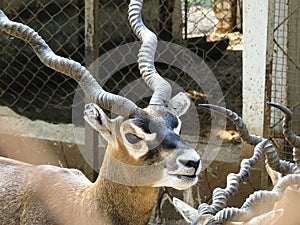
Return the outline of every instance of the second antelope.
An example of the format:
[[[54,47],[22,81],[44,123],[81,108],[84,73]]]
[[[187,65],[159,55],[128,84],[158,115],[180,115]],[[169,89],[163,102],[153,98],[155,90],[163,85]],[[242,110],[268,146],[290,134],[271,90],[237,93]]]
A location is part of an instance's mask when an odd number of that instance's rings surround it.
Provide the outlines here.
[[[179,135],[181,124],[179,117],[186,112],[190,104],[185,94],[180,94],[171,99],[171,86],[156,71],[154,64],[154,57],[157,39],[155,35],[144,26],[140,16],[143,1],[131,1],[129,8],[129,17],[132,28],[142,41],[139,57],[139,66],[142,77],[148,85],[154,91],[148,107],[141,109],[133,102],[123,97],[104,91],[95,80],[88,70],[75,61],[57,56],[37,33],[26,25],[10,21],[0,9],[0,30],[25,41],[30,44],[42,62],[53,69],[75,79],[80,85],[92,102],[85,107],[84,118],[92,127],[101,133],[108,143],[104,161],[98,178],[95,183],[91,183],[80,171],[73,169],[68,169],[47,165],[38,166],[0,157],[0,224],[38,224],[49,225],[60,224],[69,225],[130,224],[141,225],[147,223],[158,194],[158,187],[165,186],[181,189],[185,189],[195,184],[201,168],[200,157],[195,150],[186,145],[181,139]],[[101,108],[108,110],[119,115],[116,119],[109,119]]]
[[[252,157],[241,161],[240,171],[236,174],[232,173],[227,176],[227,184],[225,188],[217,188],[213,191],[211,204],[201,203],[197,210],[180,200],[175,198],[173,199],[173,203],[185,219],[193,225],[217,225],[221,224],[232,225],[267,225],[271,224],[278,225],[294,225],[299,224],[300,216],[298,212],[298,207],[300,203],[300,167],[300,137],[295,134],[291,128],[292,112],[285,106],[275,103],[268,103],[269,105],[277,108],[284,112],[283,133],[286,139],[293,148],[293,158],[294,162],[285,161],[280,159],[275,148],[272,143],[268,140],[258,136],[249,134],[246,125],[238,115],[230,110],[218,106],[210,105],[201,105],[204,107],[209,107],[213,110],[226,115],[233,121],[236,126],[242,140],[251,145],[255,145],[254,151]],[[261,158],[263,153],[265,154],[267,171],[274,185],[273,190],[260,190],[255,192],[248,197],[240,208],[226,207],[228,198],[233,196],[238,190],[240,182],[245,180],[250,175],[250,170]]]

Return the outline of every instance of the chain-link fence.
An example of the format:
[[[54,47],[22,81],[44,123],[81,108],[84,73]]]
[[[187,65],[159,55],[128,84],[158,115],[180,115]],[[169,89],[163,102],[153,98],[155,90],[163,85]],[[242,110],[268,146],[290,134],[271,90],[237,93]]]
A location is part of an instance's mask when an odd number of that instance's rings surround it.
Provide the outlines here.
[[[164,1],[150,0],[144,2],[143,18],[146,25],[157,34],[158,40],[171,42],[189,49],[203,59],[212,71],[222,90],[227,107],[241,115],[242,108],[242,51],[241,0],[186,0]],[[41,119],[49,122],[60,123],[72,123],[72,106],[85,104],[83,99],[73,102],[77,86],[75,81],[44,66],[36,56],[31,48],[22,41],[0,32],[0,105],[7,106],[16,112],[32,119]],[[0,2],[0,6],[10,19],[26,24],[35,29],[58,55],[73,59],[84,65],[87,63],[85,31],[85,6],[83,1],[75,0],[68,1],[64,0],[47,1],[27,0],[4,0]],[[100,0],[97,17],[99,41],[97,45],[100,57],[111,50],[123,45],[137,40],[130,27],[127,20],[128,1],[121,0],[107,1]],[[214,90],[204,92],[194,79],[187,74],[174,66],[163,63],[156,63],[159,73],[165,78],[174,82],[186,91],[195,104],[207,102],[206,95],[213,95]],[[221,180],[226,180],[227,171],[219,170],[223,167],[216,163],[209,171],[205,171],[200,179],[202,184],[195,187],[194,191],[197,196],[194,201],[196,207],[201,201],[210,202],[212,188],[223,185]],[[130,83],[140,77],[136,62],[123,68],[115,61],[114,67],[122,68],[112,74],[103,86],[108,91],[117,93]],[[210,132],[207,121],[209,121],[208,114],[198,111],[201,130]],[[242,192],[241,201],[232,201],[233,205],[243,201],[248,192]],[[170,190],[166,189],[161,194],[159,201],[163,201],[165,195]],[[246,184],[247,191],[253,191],[254,187]],[[238,169],[230,164],[224,166],[228,169]],[[222,174],[224,179],[215,177],[215,173]],[[162,208],[172,209],[165,204]],[[167,209],[165,217],[170,216]],[[215,102],[224,100],[215,98]]]
[[[188,48],[204,59],[214,73],[221,86],[228,107],[241,114],[241,55],[242,45],[240,1],[224,0],[213,1],[209,0],[187,1],[146,1],[143,14],[145,23],[157,34],[159,40],[172,42]],[[72,79],[61,75],[44,66],[35,55],[30,47],[19,40],[12,38],[1,32],[0,83],[0,104],[8,106],[19,113],[33,119],[40,119],[57,123],[71,123],[71,112],[74,94],[77,85]],[[85,63],[84,51],[85,47],[84,30],[85,26],[84,17],[84,4],[80,1],[54,1],[18,0],[8,1],[4,0],[0,2],[0,6],[11,19],[29,25],[39,32],[52,49],[59,55],[71,58],[83,64]],[[130,29],[127,19],[128,1],[99,1],[99,51],[101,55],[118,46],[137,40]],[[166,78],[172,80],[185,89],[196,102],[205,102],[200,87],[176,68],[162,64],[157,64],[158,70]],[[136,64],[122,69],[114,74],[106,83],[104,88],[116,93],[131,81],[140,77]]]
[[[0,45],[1,46],[0,69],[1,78],[0,85],[1,90],[0,99],[1,105],[8,106],[19,113],[33,119],[42,119],[47,121],[60,122],[70,122],[70,111],[73,100],[74,91],[77,85],[72,79],[57,73],[43,65],[34,53],[30,46],[25,44],[20,40],[12,38],[1,32]],[[17,0],[15,1],[1,1],[0,6],[10,19],[29,25],[39,32],[40,34],[56,53],[65,57],[69,57],[81,63],[85,62],[84,61],[84,5],[78,1],[28,1]]]
[[[272,80],[271,97],[272,101],[286,105],[293,111],[294,117],[292,123],[294,131],[299,134],[300,130],[300,113],[299,106],[300,102],[299,98],[300,94],[300,79],[299,75],[300,61],[298,46],[300,34],[299,24],[300,14],[300,5],[299,1],[287,0],[289,1],[275,0],[273,5],[274,9],[274,27],[272,35],[273,35],[273,53],[272,76]],[[282,127],[281,129],[283,114],[278,110],[272,108],[270,117],[271,119],[271,131],[274,142],[281,151],[280,153],[283,158],[292,160],[292,149],[284,140],[282,133]]]
[[[243,46],[242,23],[242,0],[168,0],[164,1],[150,0],[145,2],[143,13],[144,23],[157,34],[159,40],[175,43],[187,48],[202,58],[212,71],[220,84],[227,107],[241,115],[242,103],[242,52]],[[72,123],[72,106],[84,104],[84,99],[73,103],[77,85],[75,81],[44,66],[36,56],[31,48],[22,41],[0,32],[0,105],[7,106],[19,113],[32,119],[41,119],[49,122],[60,123]],[[79,61],[83,65],[87,63],[85,29],[85,1],[73,0],[52,0],[48,1],[26,0],[1,0],[0,6],[10,19],[26,24],[38,31],[56,54]],[[293,129],[299,134],[300,130],[300,114],[299,105],[300,79],[298,75],[300,64],[300,52],[297,47],[300,37],[299,32],[300,4],[298,0],[273,0],[269,11],[274,11],[273,32],[273,47],[271,100],[286,105],[294,111]],[[128,1],[120,0],[109,1],[99,0],[97,23],[98,40],[97,47],[100,56],[120,46],[137,40],[130,27],[127,20]],[[206,102],[206,96],[214,92],[205,93],[193,79],[178,68],[162,63],[156,63],[158,70],[162,76],[175,82],[187,92],[195,104]],[[105,82],[104,89],[117,93],[130,83],[140,77],[136,62],[117,71]],[[284,143],[281,127],[282,114],[277,110],[271,109],[271,126],[270,130],[273,140],[278,141],[282,158],[291,159],[291,149]],[[212,183],[218,183],[220,179],[213,176],[214,173],[209,173],[210,184],[205,176],[208,188],[201,193],[207,192],[207,196],[201,195],[202,201],[209,201]],[[199,112],[201,126],[201,130],[205,130],[209,118],[203,112]],[[114,67],[119,67],[116,61]],[[220,168],[219,164],[216,169]]]

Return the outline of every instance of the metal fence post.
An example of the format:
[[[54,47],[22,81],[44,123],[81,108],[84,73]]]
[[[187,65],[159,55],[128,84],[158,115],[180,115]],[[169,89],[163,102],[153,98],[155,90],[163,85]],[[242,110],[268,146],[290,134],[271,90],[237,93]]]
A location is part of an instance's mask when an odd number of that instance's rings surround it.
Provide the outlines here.
[[[85,0],[85,63],[87,68],[99,57],[99,50],[98,46],[99,42],[99,30],[98,26],[99,0]],[[97,177],[98,171],[100,164],[98,157],[99,153],[98,140],[98,133],[86,124],[85,127],[85,146],[87,150],[92,151],[93,164],[94,174],[94,179],[98,178]],[[97,71],[97,68],[93,68],[93,71]]]
[[[244,36],[243,55],[243,87],[242,91],[243,95],[243,119],[248,126],[250,133],[265,137],[269,126],[269,119],[265,116],[270,114],[265,112],[269,110],[266,105],[266,101],[270,101],[270,74],[272,62],[272,57],[270,57],[269,44],[268,39],[270,35],[269,30],[270,25],[269,21],[271,0],[262,2],[258,0],[243,0],[243,32]],[[248,158],[252,155],[253,147],[243,143],[241,154],[241,158]],[[261,172],[261,187],[267,187],[267,175],[264,171],[263,165],[259,165],[258,168]],[[260,4],[260,8],[256,6]]]
[[[265,116],[266,101],[269,97],[266,95],[267,83],[267,78],[266,76],[268,60],[271,58],[267,56],[268,44],[268,33],[269,5],[267,0],[258,8],[259,1],[245,0],[243,3],[243,14],[244,40],[243,63],[243,119],[248,126],[249,132],[257,135],[264,136]],[[253,153],[243,149],[242,153],[246,157]]]

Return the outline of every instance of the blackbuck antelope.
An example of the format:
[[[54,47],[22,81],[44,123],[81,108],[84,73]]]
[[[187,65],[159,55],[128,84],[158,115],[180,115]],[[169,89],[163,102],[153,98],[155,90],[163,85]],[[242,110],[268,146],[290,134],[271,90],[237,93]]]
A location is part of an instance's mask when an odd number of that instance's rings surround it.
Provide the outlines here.
[[[32,165],[6,158],[0,158],[0,224],[62,224],[67,225],[118,224],[122,225],[131,224],[146,224],[149,218],[157,196],[159,187],[164,186],[172,187],[176,189],[185,189],[195,184],[201,168],[200,157],[195,150],[185,144],[179,135],[181,124],[179,117],[186,112],[190,103],[185,94],[179,94],[171,99],[171,85],[157,73],[154,64],[154,57],[157,41],[156,37],[143,23],[141,19],[142,0],[132,0],[129,7],[129,20],[134,31],[142,41],[138,62],[141,74],[146,83],[154,92],[147,108],[142,109],[126,98],[104,91],[99,85],[87,69],[76,62],[56,55],[38,34],[32,29],[25,25],[11,21],[0,10],[0,30],[25,41],[30,44],[42,62],[51,68],[76,80],[92,102],[85,107],[84,118],[92,127],[101,133],[108,143],[104,160],[99,176],[93,184],[79,170],[61,168],[48,165]],[[109,119],[102,109],[108,110],[120,116],[114,119]],[[122,183],[116,182],[114,176],[122,177]]]
[[[294,148],[293,153],[295,163],[288,162],[280,159],[273,145],[266,139],[254,135],[250,135],[242,119],[235,113],[227,109],[218,106],[210,105],[201,105],[204,107],[210,107],[211,109],[226,115],[234,122],[243,141],[255,146],[252,158],[241,160],[241,168],[238,174],[229,174],[227,177],[227,185],[225,189],[217,188],[213,191],[212,204],[201,203],[197,211],[193,208],[184,202],[176,198],[173,199],[173,204],[187,221],[193,225],[215,225],[219,224],[244,225],[267,225],[271,224],[278,225],[299,225],[300,217],[298,208],[300,203],[300,176],[299,161],[300,137],[295,134],[291,129],[290,124],[292,117],[291,111],[287,108],[281,105],[274,103],[267,103],[283,111],[285,115],[283,126],[283,132],[286,139]],[[239,183],[247,178],[250,172],[250,168],[258,162],[262,155],[263,151],[265,154],[267,171],[273,182],[274,186],[271,191],[263,190],[255,192],[249,196],[240,208],[233,208],[227,207],[227,199],[232,196],[238,191]]]

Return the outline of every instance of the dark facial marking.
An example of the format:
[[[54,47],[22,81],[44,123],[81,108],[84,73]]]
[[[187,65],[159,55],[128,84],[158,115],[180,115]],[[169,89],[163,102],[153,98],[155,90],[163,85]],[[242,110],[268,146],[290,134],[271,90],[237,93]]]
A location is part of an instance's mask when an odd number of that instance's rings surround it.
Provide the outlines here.
[[[132,144],[135,144],[142,140],[142,139],[135,135],[131,133],[126,133],[125,136],[128,142]]]
[[[172,114],[173,113],[167,112],[164,115],[163,113],[163,118],[165,122],[167,127],[173,130],[173,129],[177,127],[179,123],[177,117]]]
[[[177,127],[178,127],[179,123],[177,117],[175,116],[171,113],[167,111],[163,112],[162,113],[161,119],[160,118],[157,118],[157,121],[154,121],[156,118],[152,119],[152,120],[145,114],[136,114],[134,118],[135,120],[135,124],[141,128],[143,129],[143,131],[150,134],[151,133],[155,133],[163,126],[167,127],[167,128],[172,130]],[[162,120],[160,121],[162,122],[156,122],[158,121]]]
[[[160,154],[159,154],[161,149],[174,149],[180,145],[181,141],[179,135],[178,135],[174,132],[170,130],[163,133],[159,133],[158,136],[159,134],[158,140],[162,141],[161,142],[152,146],[150,145],[152,144],[148,144],[149,150],[143,157],[144,160],[149,160],[154,161],[159,159]]]
[[[180,141],[180,136],[175,133],[175,132],[168,130],[162,134],[159,135],[163,135],[161,145],[162,148],[168,149],[172,149],[176,148],[178,144]]]
[[[158,148],[152,148],[154,149],[150,149],[143,157],[143,160],[150,160],[151,158],[151,161],[157,160],[159,157],[159,153]]]
[[[159,153],[161,149],[175,149],[181,141],[180,136],[173,131],[179,124],[179,122],[176,116],[166,110],[167,111],[162,111],[161,117],[150,119],[147,114],[140,113],[135,115],[133,119],[135,124],[139,127],[145,132],[150,134],[151,133],[157,133],[157,140],[153,143],[148,143],[149,150],[143,157],[144,160],[158,160],[160,155]]]
[[[150,119],[149,119],[146,117],[142,115],[139,115],[135,117],[135,121],[134,121],[137,126],[139,127],[145,132],[149,134],[151,133],[149,123],[150,125]]]

